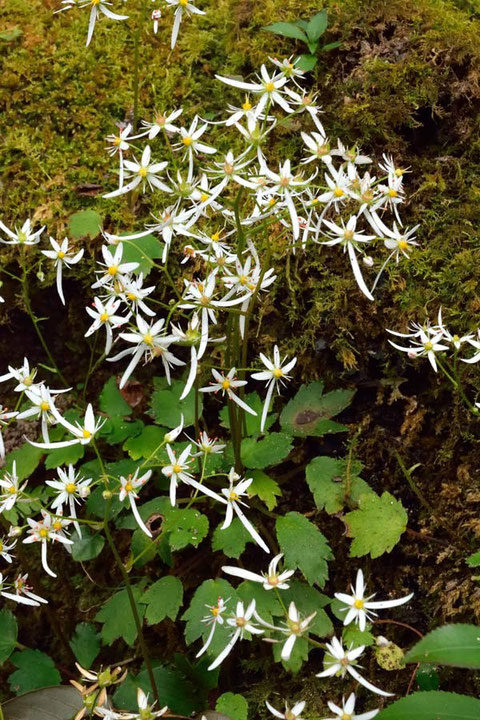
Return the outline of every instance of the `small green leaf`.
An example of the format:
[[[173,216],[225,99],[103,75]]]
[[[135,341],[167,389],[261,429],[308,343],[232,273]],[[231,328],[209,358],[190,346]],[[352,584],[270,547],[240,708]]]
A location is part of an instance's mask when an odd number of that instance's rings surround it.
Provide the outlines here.
[[[245,698],[241,695],[230,692],[226,692],[219,697],[216,703],[216,709],[218,712],[223,713],[233,720],[247,720],[248,712],[248,704]]]
[[[103,536],[96,534],[92,534],[84,526],[82,529],[82,537],[79,537],[76,530],[72,533],[71,538],[74,544],[70,546],[72,554],[72,559],[77,562],[85,562],[94,559],[102,552],[105,542]]]
[[[262,27],[262,30],[270,32],[281,36],[300,40],[304,42],[309,41],[306,35],[296,24],[287,22],[277,22],[267,26]]]
[[[258,440],[251,438],[246,438],[242,441],[241,448],[241,455],[242,461],[247,468],[262,469],[270,466],[277,465],[286,458],[293,446],[291,436],[284,432],[277,433],[273,432]]]
[[[336,390],[323,395],[323,389],[324,385],[322,381],[317,381],[307,385],[303,385],[292,400],[285,406],[280,419],[282,428],[295,437],[316,436],[321,436],[325,434],[346,431],[346,427],[331,420],[331,418],[338,414],[350,404],[355,391],[345,390]]]
[[[295,67],[300,70],[306,73],[312,71],[315,66],[316,66],[318,62],[318,58],[313,54],[301,54],[297,59],[295,63]]]
[[[137,262],[139,266],[135,272],[139,273],[143,273],[144,277],[148,276],[154,265],[154,260],[162,257],[163,249],[163,244],[154,235],[149,235],[133,240],[122,240],[123,251],[122,258],[123,262]],[[109,246],[110,252],[115,252],[116,246]]]
[[[77,660],[82,667],[89,669],[100,652],[100,635],[96,630],[94,626],[90,623],[83,622],[77,625],[73,636],[69,644]]]
[[[245,549],[247,542],[251,542],[252,538],[238,518],[234,518],[230,526],[222,530],[220,525],[215,530],[212,537],[212,549],[215,551],[223,551],[226,556],[237,558],[242,554]]]
[[[126,588],[116,593],[107,600],[95,617],[95,621],[103,623],[101,633],[102,639],[105,644],[110,645],[118,638],[123,638],[128,646],[133,646],[137,636],[137,630],[130,604],[128,594]],[[143,593],[143,589],[142,585],[136,585],[132,590],[137,609],[140,619],[144,618],[145,606],[140,604],[139,601]]]
[[[113,445],[120,444],[124,442],[129,438],[138,436],[142,431],[145,426],[141,420],[128,421],[123,418],[115,415],[114,417],[108,418],[100,430],[100,435],[108,444]]]
[[[117,386],[115,377],[111,376],[104,386],[99,397],[99,406],[101,411],[105,413],[110,417],[119,416],[123,417],[131,414],[132,409],[123,397]]]
[[[28,443],[23,443],[22,445],[6,455],[5,464],[2,469],[12,473],[14,460],[16,464],[16,472],[20,481],[28,478],[38,466],[45,450],[32,446]]]
[[[161,453],[161,446],[164,441],[166,430],[154,425],[146,425],[138,436],[131,437],[124,443],[123,447],[128,453],[133,460],[150,457],[158,447],[158,453]],[[154,457],[158,459],[157,452]]]
[[[320,49],[322,52],[326,52],[331,50],[336,49],[342,46],[342,42],[340,41],[336,41],[334,42],[328,43],[322,46]]]
[[[421,663],[418,668],[415,676],[418,686],[421,691],[427,691],[438,690],[440,683],[440,678],[435,668],[430,665]]]
[[[300,513],[294,512],[289,512],[285,516],[277,518],[276,525],[277,538],[281,550],[284,554],[285,567],[289,569],[299,568],[310,585],[316,583],[323,587],[328,577],[327,561],[332,559],[333,555],[327,540],[317,527]]]
[[[375,641],[375,638],[369,629],[370,625],[363,631],[360,630],[357,625],[352,623],[344,629],[342,635],[344,643],[347,647],[351,646],[356,647],[364,646],[368,647],[374,645]],[[342,620],[345,616],[345,613],[343,613]]]
[[[60,674],[56,668],[52,659],[46,654],[38,650],[28,649],[16,652],[10,657],[10,661],[18,669],[9,676],[9,684],[12,691],[16,694],[27,692],[36,689],[60,684],[61,680]]]
[[[173,551],[180,550],[189,545],[197,547],[207,535],[209,526],[208,518],[193,508],[187,509],[172,508],[171,512],[165,517],[163,529],[168,534],[168,541]]]
[[[172,429],[178,426],[181,420],[181,413],[184,417],[184,426],[187,427],[193,425],[195,421],[195,394],[192,390],[187,397],[182,400],[180,398],[184,388],[184,383],[179,380],[173,380],[170,387],[165,378],[155,378],[155,388],[150,401],[151,414],[154,418],[156,423],[162,425],[168,429]],[[198,399],[198,414],[201,415],[203,407],[201,393]]]
[[[407,653],[405,658],[406,662],[415,662],[430,663],[465,668],[480,669],[480,627],[473,625],[459,623],[446,625],[433,630],[424,637]]]
[[[15,648],[17,639],[17,622],[15,617],[11,611],[3,608],[0,612],[0,665],[6,661]]]
[[[437,691],[415,693],[409,696],[402,698],[383,710],[376,716],[376,720],[477,720],[480,716],[480,700],[473,697],[453,693]]]
[[[69,230],[69,235],[75,240],[79,239],[86,236],[90,236],[92,239],[98,236],[101,232],[102,218],[95,210],[90,209],[88,210],[80,211],[74,214],[70,217],[68,222]]]
[[[179,671],[157,663],[152,669],[159,694],[160,706],[167,705],[172,713],[180,714],[189,717],[196,711],[200,709],[201,698],[192,683]],[[137,687],[141,687],[151,698],[153,694],[147,670],[143,669],[136,677],[129,675],[115,693],[114,698],[115,707],[122,710],[138,711],[136,696]]]
[[[353,540],[350,551],[350,557],[358,557],[370,554],[373,559],[386,552],[390,552],[399,541],[407,525],[407,514],[400,501],[396,500],[390,493],[384,492],[381,497],[372,492],[361,495],[359,499],[359,508],[346,514],[344,519],[349,531],[349,535]]]
[[[480,566],[480,551],[474,553],[467,558],[466,557],[466,562],[469,567],[475,568]]]
[[[327,28],[328,24],[328,15],[326,10],[324,9],[311,18],[307,25],[306,32],[310,41],[317,41],[324,33]]]
[[[354,461],[349,468],[347,459],[339,459],[326,456],[318,456],[311,461],[306,469],[306,479],[309,487],[314,496],[315,503],[318,509],[325,509],[328,514],[335,514],[342,510],[346,504],[352,507],[357,507],[360,495],[372,492],[366,482],[357,475],[363,467],[358,461]]]
[[[254,479],[248,490],[250,496],[258,496],[266,505],[271,512],[277,505],[276,497],[282,495],[281,489],[277,482],[260,470],[254,470],[248,474]]]
[[[162,622],[166,617],[175,620],[183,601],[183,587],[181,581],[177,578],[173,576],[165,576],[154,583],[144,594],[140,600],[141,603],[147,605],[145,617],[149,625],[153,625]]]
[[[84,457],[85,451],[85,446],[78,443],[67,447],[59,448],[49,451],[45,461],[45,469],[54,469],[60,466],[70,464],[75,465],[78,461]]]
[[[21,28],[15,27],[0,31],[0,41],[5,42],[12,42],[22,36],[23,32]]]

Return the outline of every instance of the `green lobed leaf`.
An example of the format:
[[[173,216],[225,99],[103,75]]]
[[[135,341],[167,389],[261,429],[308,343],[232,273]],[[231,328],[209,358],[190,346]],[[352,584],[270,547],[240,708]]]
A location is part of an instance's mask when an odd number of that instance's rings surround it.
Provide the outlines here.
[[[314,497],[315,503],[318,509],[325,509],[328,514],[335,514],[341,511],[345,505],[352,507],[358,506],[360,495],[372,492],[367,483],[357,474],[361,472],[362,464],[357,461],[352,462],[347,478],[348,466],[348,459],[340,459],[327,456],[318,456],[309,463],[306,469],[306,481]]]
[[[295,65],[296,68],[304,72],[304,73],[312,71],[314,67],[318,64],[318,59],[315,55],[311,54],[302,54],[296,58]]]
[[[138,436],[142,431],[145,426],[141,420],[128,421],[123,418],[118,416],[114,416],[106,420],[99,433],[106,443],[113,445],[123,443],[129,438]]]
[[[159,694],[160,706],[168,705],[170,712],[188,716],[200,709],[202,699],[191,682],[181,672],[158,663],[152,669]],[[114,703],[116,708],[123,710],[138,711],[136,696],[137,688],[141,687],[152,698],[152,691],[147,670],[143,669],[135,678],[130,674],[114,694]]]
[[[216,528],[212,536],[212,550],[217,551],[222,551],[228,557],[239,558],[245,549],[247,542],[251,542],[252,538],[238,518],[234,518],[230,526],[222,530],[220,525]]]
[[[308,23],[306,30],[306,33],[310,41],[317,41],[324,33],[327,28],[328,24],[328,17],[327,10],[324,9],[312,17]]]
[[[349,535],[353,540],[350,551],[350,557],[358,557],[370,554],[373,559],[386,552],[390,552],[398,542],[407,525],[407,514],[400,501],[396,500],[390,493],[384,492],[381,497],[370,491],[370,493],[361,495],[359,499],[359,508],[346,514],[344,518],[349,531]]]
[[[168,541],[173,551],[180,550],[189,545],[197,547],[200,543],[208,534],[209,522],[207,517],[196,510],[192,508],[186,509],[172,508],[168,515],[166,515],[164,522],[164,531],[168,533]]]
[[[138,528],[136,521],[132,513],[131,518],[135,521],[135,526],[131,528],[134,530],[132,535],[130,548],[131,552],[131,556],[129,560],[136,568],[140,568],[153,560],[157,553],[157,549],[151,538],[145,534],[142,530]],[[141,555],[134,563],[134,559]]]
[[[267,26],[262,27],[262,30],[266,31],[285,37],[302,40],[307,43],[308,39],[306,35],[296,24],[287,22],[277,22]]]
[[[160,623],[167,617],[174,621],[183,602],[183,586],[180,580],[173,576],[165,576],[151,585],[141,598],[140,602],[147,605],[145,617],[149,625]]]
[[[101,231],[102,219],[99,213],[92,209],[75,212],[68,220],[69,234],[74,240],[76,240],[86,236],[93,238],[97,237]]]
[[[354,394],[352,390],[336,390],[323,395],[324,385],[322,381],[316,381],[307,385],[302,385],[294,398],[290,400],[283,410],[280,419],[282,428],[295,437],[316,436],[321,436],[325,434],[346,431],[346,427],[330,420],[350,404]]]
[[[10,658],[10,662],[18,668],[9,677],[9,684],[12,691],[16,694],[18,694],[41,688],[60,684],[61,680],[60,674],[51,658],[39,650],[28,649],[15,652]]]
[[[77,562],[85,562],[96,558],[102,551],[105,544],[105,539],[100,534],[93,534],[83,526],[82,531],[82,537],[79,537],[76,530],[72,533],[71,538],[74,544],[71,546],[72,559]]]
[[[153,261],[162,257],[163,249],[163,243],[156,237],[152,234],[133,240],[124,240],[122,243],[123,247],[122,262],[137,262],[139,266],[135,272],[139,273],[143,273],[144,277],[148,275],[154,266]],[[115,252],[117,246],[109,246],[110,252]]]
[[[470,556],[466,558],[466,562],[469,567],[475,568],[480,566],[480,551],[479,551],[470,555]]]
[[[248,704],[246,699],[242,695],[230,692],[226,692],[219,697],[216,703],[216,710],[221,713],[223,713],[233,720],[247,720],[248,712]]]
[[[99,397],[99,406],[101,411],[105,413],[110,417],[119,416],[123,417],[131,414],[132,410],[131,406],[126,401],[117,387],[115,376],[111,376],[104,386]]]
[[[75,466],[77,462],[84,457],[85,451],[85,446],[78,443],[77,444],[62,448],[57,448],[48,452],[45,462],[45,469],[54,469],[60,466],[71,464]]]
[[[299,568],[310,585],[316,583],[323,587],[328,577],[327,561],[332,559],[333,555],[327,540],[317,527],[300,513],[294,512],[289,512],[285,516],[277,518],[276,525],[277,538],[281,550],[284,554],[284,562],[286,567],[290,569]]]
[[[395,702],[382,711],[376,716],[376,720],[477,720],[480,716],[480,700],[473,697],[453,693],[438,691],[427,691],[414,693]]]
[[[149,425],[144,427],[139,435],[130,438],[123,444],[123,449],[127,451],[129,455],[133,460],[137,460],[150,457],[158,447],[158,452],[152,457],[156,460],[161,452],[160,446],[163,442],[166,431],[165,429],[154,425]]]
[[[371,625],[367,625],[366,629],[362,631],[354,624],[352,623],[344,628],[343,631],[342,636],[344,644],[348,647],[350,646],[355,647],[363,646],[368,647],[375,644],[375,637],[370,631]],[[345,613],[343,613],[343,618],[345,617]]]
[[[184,417],[184,426],[188,427],[194,424],[195,420],[195,394],[192,389],[187,397],[182,400],[180,398],[184,388],[184,383],[179,380],[172,380],[171,386],[168,385],[166,378],[155,378],[155,389],[151,397],[150,404],[151,414],[157,423],[169,429],[173,429],[179,425],[181,420],[181,413]],[[200,392],[198,400],[198,415],[202,415],[203,403],[202,395]]]
[[[77,660],[82,667],[89,669],[100,652],[100,635],[91,623],[84,622],[77,625],[73,636],[69,644]]]
[[[38,466],[44,453],[43,449],[34,447],[28,443],[23,443],[21,446],[8,453],[5,458],[5,464],[2,469],[2,471],[12,472],[14,460],[16,464],[16,472],[20,481],[28,478]]]
[[[480,669],[480,627],[474,625],[458,623],[445,625],[430,632],[417,643],[405,656],[406,662],[413,662],[430,663],[465,668]]]
[[[137,636],[137,631],[129,600],[127,590],[125,589],[116,593],[107,600],[95,617],[95,621],[103,623],[101,633],[102,639],[105,644],[110,645],[118,638],[123,638],[128,646],[133,646]],[[143,593],[143,582],[139,585],[132,587],[132,591],[140,619],[143,618],[146,607],[138,602]]]
[[[288,433],[282,432],[273,432],[258,440],[254,438],[245,438],[241,444],[241,459],[246,468],[253,469],[262,469],[270,466],[277,465],[288,456],[293,446],[291,437]]]
[[[269,510],[273,510],[278,505],[276,497],[281,496],[282,494],[280,487],[276,481],[260,470],[254,470],[248,473],[254,479],[248,490],[250,496],[258,496],[266,505]]]
[[[16,644],[18,631],[16,618],[10,610],[6,609],[2,609],[0,612],[0,665],[6,661],[15,648]]]
[[[220,596],[227,605],[227,614],[234,610],[238,598],[236,592],[229,582],[221,578],[216,580],[211,579],[204,581],[194,593],[189,607],[182,616],[182,620],[186,620],[185,635],[185,642],[189,645],[202,638],[204,643],[210,632],[210,625],[201,621],[211,614],[208,606],[215,607]],[[225,647],[230,637],[230,627],[224,622],[223,625],[217,625],[212,642],[207,652],[211,655],[216,655]]]

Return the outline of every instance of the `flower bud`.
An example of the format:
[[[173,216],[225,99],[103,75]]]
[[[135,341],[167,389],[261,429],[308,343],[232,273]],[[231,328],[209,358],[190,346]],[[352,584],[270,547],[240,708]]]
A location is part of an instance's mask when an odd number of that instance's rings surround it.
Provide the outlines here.
[[[112,499],[113,495],[112,491],[108,490],[104,490],[102,493],[102,496],[104,500],[108,500]]]
[[[22,528],[19,526],[12,526],[9,528],[8,535],[10,537],[18,537],[23,534],[22,533]]]
[[[89,486],[82,486],[79,490],[79,496],[84,499],[89,497],[91,491]]]

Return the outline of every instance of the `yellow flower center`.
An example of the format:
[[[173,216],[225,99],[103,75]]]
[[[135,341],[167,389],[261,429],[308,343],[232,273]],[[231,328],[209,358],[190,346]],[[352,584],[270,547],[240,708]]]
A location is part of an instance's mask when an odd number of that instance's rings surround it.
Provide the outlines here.
[[[107,273],[111,276],[112,276],[116,275],[118,271],[118,265],[108,266]]]
[[[297,622],[291,622],[290,624],[290,628],[293,634],[299,635],[301,632],[301,628],[299,623]]]
[[[326,145],[318,145],[317,148],[316,152],[318,157],[322,157],[327,154],[328,154],[329,150],[328,146]]]
[[[353,240],[354,235],[354,231],[352,230],[345,230],[344,235],[345,240],[349,241]]]
[[[283,176],[282,176],[280,180],[280,185],[283,187],[288,187],[289,183],[290,185],[291,178]]]
[[[124,487],[124,490],[128,493],[129,493],[133,491],[133,486],[131,482],[127,482]]]
[[[105,313],[105,312],[101,314],[99,320],[103,323],[107,322],[107,321],[109,317],[108,313]]]
[[[335,197],[341,197],[345,194],[343,189],[342,189],[338,187],[334,189],[333,193]]]
[[[352,716],[350,714],[344,713],[343,713],[340,719],[341,720],[352,720]]]
[[[424,344],[424,348],[427,352],[432,350],[433,349],[433,345],[432,342],[428,341]]]
[[[361,599],[356,599],[354,603],[354,607],[358,609],[363,609],[364,605],[364,601]]]
[[[0,543],[0,553],[2,553],[3,549],[3,545],[1,541]]]
[[[213,242],[218,242],[220,239],[220,233],[218,232],[214,232],[210,237]]]
[[[276,199],[272,197],[272,198],[269,199],[269,205],[272,206],[276,204]]]
[[[61,521],[57,520],[52,524],[53,529],[56,531],[60,531],[62,528],[62,526]]]
[[[50,408],[50,406],[48,402],[47,401],[43,401],[40,405],[40,409],[43,411],[48,411]]]
[[[404,239],[402,239],[398,241],[398,246],[400,249],[405,250],[408,248],[408,241]]]
[[[225,162],[224,165],[224,170],[225,174],[229,175],[233,174],[234,170],[234,166],[231,164],[227,162]]]
[[[228,379],[224,379],[222,383],[222,388],[226,390],[227,389],[230,387],[230,381]]]
[[[186,7],[188,4],[189,0],[179,0],[179,5],[183,7]]]
[[[209,197],[208,193],[202,192],[200,198],[200,200],[202,203],[207,201]]]
[[[235,501],[239,499],[239,495],[236,492],[232,491],[231,491],[229,495],[229,499],[232,501]]]
[[[184,136],[182,140],[183,142],[187,147],[191,145],[193,141],[191,137],[189,136]]]
[[[39,530],[39,536],[42,538],[47,538],[49,534],[49,532],[47,529],[43,528]]]
[[[71,494],[72,494],[76,491],[76,487],[75,483],[71,482],[66,485],[66,491]]]
[[[86,429],[84,427],[82,434],[84,439],[89,439],[92,435],[92,433]]]
[[[182,466],[178,464],[174,464],[172,469],[173,471],[173,473],[177,474],[181,472],[182,470]]]
[[[241,285],[246,285],[248,282],[248,277],[244,275],[240,275],[242,276],[239,276],[239,281]]]
[[[146,177],[148,173],[148,169],[147,168],[142,166],[142,167],[139,168],[138,173],[140,176],[140,177],[144,178]]]
[[[272,372],[273,376],[278,379],[279,378],[283,376],[283,371],[279,368],[274,368]]]
[[[60,259],[63,259],[66,255],[66,253],[62,251],[60,251],[57,253],[57,257]]]
[[[270,575],[272,576],[268,576],[267,580],[270,585],[275,586],[279,583],[279,580],[277,576],[275,575]]]
[[[24,385],[27,387],[31,386],[33,383],[33,377],[31,376],[27,376],[23,381]]]
[[[396,170],[395,168],[395,174],[397,177],[401,177],[404,173],[406,171],[401,168],[397,168]]]
[[[391,188],[388,191],[388,196],[392,198],[393,198],[397,197],[398,193],[395,189]]]
[[[458,342],[460,341],[460,337],[458,335],[454,335],[452,338],[453,343],[454,342]]]
[[[136,300],[137,299],[135,294],[131,292],[127,294],[127,298],[132,301]]]
[[[236,625],[239,627],[243,627],[245,626],[247,622],[245,618],[241,617],[240,617],[236,619]]]
[[[275,86],[273,82],[267,82],[265,85],[265,90],[269,93],[273,92],[275,90]]]
[[[25,242],[27,239],[27,237],[25,233],[21,231],[18,234],[18,241],[21,243]]]
[[[8,493],[12,495],[16,493],[16,489],[14,485],[11,485],[8,489]]]
[[[219,608],[217,607],[213,607],[212,609],[211,607],[211,612],[214,617],[218,616],[219,612]]]
[[[152,346],[153,342],[153,336],[150,334],[152,333],[148,333],[144,335],[143,338],[144,343],[150,346]]]
[[[253,107],[247,98],[244,103],[242,105],[242,109],[247,112],[248,111]]]

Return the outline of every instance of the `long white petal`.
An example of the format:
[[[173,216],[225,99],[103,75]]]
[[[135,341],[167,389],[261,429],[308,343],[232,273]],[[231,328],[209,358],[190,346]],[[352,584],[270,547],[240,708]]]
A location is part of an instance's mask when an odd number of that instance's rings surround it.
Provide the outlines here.
[[[245,528],[257,543],[265,552],[270,553],[270,550],[248,519],[246,517],[240,508],[237,503],[232,503],[235,511],[240,520]]]

